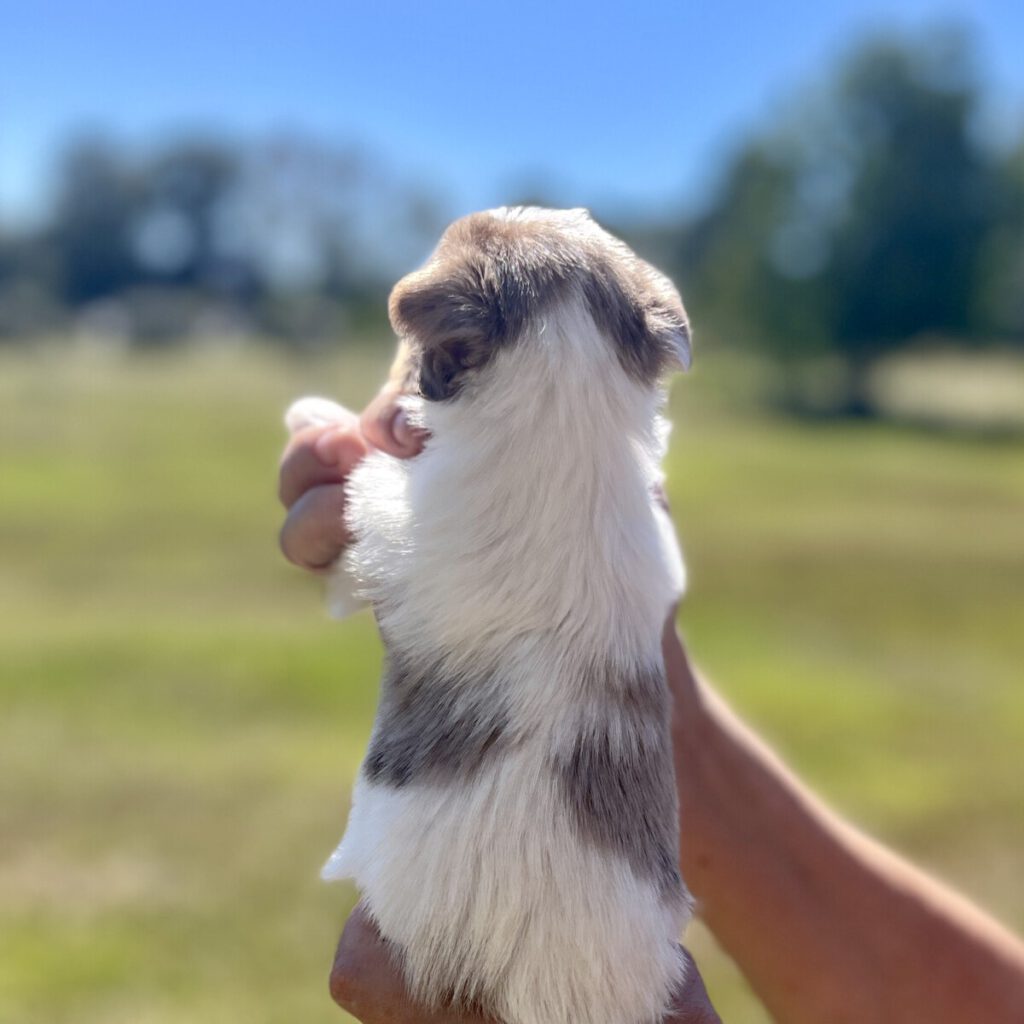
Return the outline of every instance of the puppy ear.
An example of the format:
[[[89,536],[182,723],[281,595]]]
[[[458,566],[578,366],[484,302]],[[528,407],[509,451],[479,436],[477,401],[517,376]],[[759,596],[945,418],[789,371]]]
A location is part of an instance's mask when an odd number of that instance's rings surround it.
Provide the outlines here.
[[[618,261],[596,260],[589,268],[583,279],[583,291],[595,323],[614,342],[621,364],[630,375],[645,385],[652,385],[668,371],[690,369],[691,353],[688,319],[677,291],[667,278],[648,264],[629,254]]]
[[[648,327],[665,357],[664,366],[667,371],[689,371],[692,364],[692,343],[688,320],[679,298],[672,307],[657,306],[647,312]]]
[[[389,303],[389,314],[393,328],[399,336],[413,341],[416,382],[423,397],[431,401],[444,401],[454,398],[472,375],[490,360],[499,346],[520,329],[509,301],[485,267],[467,263],[440,275],[430,266],[403,279],[393,290]]]
[[[662,354],[662,371],[690,370],[692,362],[692,343],[688,317],[677,289],[665,275],[646,262],[640,261],[640,279],[648,331]]]

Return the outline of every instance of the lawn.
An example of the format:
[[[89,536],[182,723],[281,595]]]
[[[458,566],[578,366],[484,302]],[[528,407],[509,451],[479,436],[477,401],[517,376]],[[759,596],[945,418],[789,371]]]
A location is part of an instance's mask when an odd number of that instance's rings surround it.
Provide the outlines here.
[[[274,485],[283,407],[298,393],[321,392],[358,405],[382,374],[387,352],[303,363],[258,350],[122,357],[54,350],[33,357],[0,352],[0,1021],[4,1024],[188,1024],[342,1021],[326,995],[326,974],[336,936],[355,894],[317,881],[318,868],[337,840],[373,713],[380,651],[368,616],[331,624],[321,610],[317,582],[288,567],[277,554]],[[962,888],[1016,929],[1024,923],[1024,440],[921,432],[879,425],[799,425],[757,411],[730,393],[728,366],[711,362],[674,390],[670,494],[691,571],[691,592],[680,617],[693,654],[732,702],[772,740],[809,783],[846,814]],[[689,940],[729,1024],[765,1021],[737,974],[698,926]]]

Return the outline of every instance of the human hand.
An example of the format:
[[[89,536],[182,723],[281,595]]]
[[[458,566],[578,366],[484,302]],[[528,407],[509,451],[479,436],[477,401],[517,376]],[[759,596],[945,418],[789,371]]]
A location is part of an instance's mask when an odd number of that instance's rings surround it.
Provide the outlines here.
[[[298,566],[314,572],[325,570],[337,559],[351,539],[344,524],[345,482],[351,472],[372,447],[402,458],[412,457],[422,449],[424,435],[410,427],[397,403],[399,391],[389,383],[359,416],[339,409],[336,421],[305,426],[293,432],[283,453],[279,471],[279,498],[288,512],[280,533],[280,547],[286,558]]]
[[[392,950],[381,936],[363,906],[359,903],[347,922],[338,945],[330,977],[330,993],[337,1003],[364,1024],[497,1024],[478,1015],[466,1015],[444,1010],[432,1011],[422,1009],[411,1001]],[[693,959],[682,949],[687,966],[684,987],[677,995],[663,1024],[722,1024],[710,1001]]]

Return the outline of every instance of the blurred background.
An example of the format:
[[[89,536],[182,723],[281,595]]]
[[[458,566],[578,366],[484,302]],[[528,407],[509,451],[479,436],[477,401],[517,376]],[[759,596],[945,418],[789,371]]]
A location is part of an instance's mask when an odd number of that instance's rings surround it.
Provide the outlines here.
[[[1024,931],[1024,60],[1024,8],[1013,2],[647,3],[620,10],[576,3],[197,4],[9,2],[0,17],[0,1022],[92,1023],[339,1021],[325,990],[333,945],[354,893],[320,885],[316,872],[338,838],[373,714],[380,654],[371,620],[328,623],[314,582],[277,555],[275,481],[284,406],[301,393],[326,393],[358,408],[381,381],[392,347],[383,307],[389,284],[424,258],[449,219],[479,207],[521,202],[584,207],[678,280],[696,328],[696,369],[673,386],[669,488],[693,583],[680,617],[694,655],[728,697],[839,810]],[[767,1021],[736,970],[698,925],[689,939],[725,1020]]]

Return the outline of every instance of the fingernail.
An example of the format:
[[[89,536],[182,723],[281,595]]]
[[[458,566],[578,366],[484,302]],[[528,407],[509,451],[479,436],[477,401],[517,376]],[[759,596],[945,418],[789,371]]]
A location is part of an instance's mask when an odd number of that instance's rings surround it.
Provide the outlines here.
[[[399,409],[394,418],[392,425],[392,433],[396,442],[403,447],[409,447],[415,442],[415,435],[408,421],[407,412],[403,409]]]

